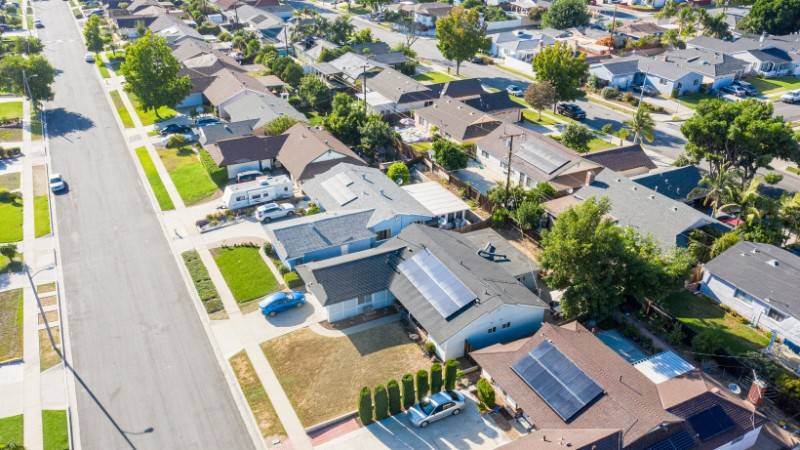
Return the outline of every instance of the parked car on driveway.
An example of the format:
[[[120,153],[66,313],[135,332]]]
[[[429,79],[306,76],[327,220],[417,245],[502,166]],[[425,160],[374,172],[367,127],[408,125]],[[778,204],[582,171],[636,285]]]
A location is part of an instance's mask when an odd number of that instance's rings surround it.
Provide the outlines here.
[[[409,419],[414,426],[422,428],[426,427],[431,423],[442,419],[446,417],[458,415],[466,408],[463,395],[454,391],[443,391],[434,394],[425,400],[412,406],[408,411]]]
[[[515,85],[511,85],[507,86],[506,90],[510,95],[519,96],[525,95],[524,94],[522,90],[519,86]]]
[[[195,120],[195,126],[198,127],[203,127],[220,123],[221,121],[219,118],[211,116],[203,116],[205,117],[200,117]]]
[[[726,86],[720,89],[720,92],[742,98],[747,96],[747,92],[744,88],[731,84],[733,85]]]
[[[796,90],[796,91],[787,92],[781,96],[781,100],[786,103],[792,103],[790,104],[800,103],[800,90]]]
[[[49,178],[49,186],[51,191],[55,193],[56,192],[60,192],[66,188],[66,184],[61,175],[56,173],[57,174],[52,174]]]
[[[734,81],[733,85],[737,86],[744,90],[748,96],[758,96],[759,94],[758,90],[756,89],[754,85],[746,81],[742,80]]]
[[[183,134],[192,133],[192,129],[190,126],[177,124],[170,124],[160,130],[159,133],[163,136],[171,134]]]
[[[584,110],[577,105],[569,103],[562,103],[557,105],[556,112],[567,117],[571,118],[575,120],[582,120],[586,118],[586,114]]]
[[[636,93],[642,93],[646,96],[654,96],[658,95],[658,90],[651,86],[647,85],[643,85],[639,86],[631,86],[631,91],[632,91]]]
[[[272,220],[294,215],[295,213],[295,206],[289,203],[267,203],[256,208],[254,215],[256,219],[261,222],[268,222]]]
[[[198,135],[191,131],[187,133],[175,133],[163,135],[161,139],[161,146],[167,146],[171,137],[175,136],[183,136],[185,143],[189,143],[194,142],[198,139]]]
[[[259,308],[263,315],[273,317],[278,313],[289,309],[302,307],[305,303],[305,298],[303,293],[298,291],[292,291],[288,292],[279,292],[271,294],[259,302]]]

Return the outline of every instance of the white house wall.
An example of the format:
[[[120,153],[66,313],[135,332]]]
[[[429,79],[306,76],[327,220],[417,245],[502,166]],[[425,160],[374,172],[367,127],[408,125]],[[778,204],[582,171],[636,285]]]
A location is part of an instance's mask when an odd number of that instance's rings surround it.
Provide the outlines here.
[[[746,433],[735,440],[716,448],[716,450],[744,450],[748,449],[753,448],[759,436],[762,426],[760,426]]]
[[[356,298],[340,302],[324,307],[327,317],[329,322],[334,322],[358,315],[369,309],[376,309],[389,306],[394,302],[394,298],[388,290],[383,290],[368,295],[372,301],[361,305],[358,304],[358,299]]]

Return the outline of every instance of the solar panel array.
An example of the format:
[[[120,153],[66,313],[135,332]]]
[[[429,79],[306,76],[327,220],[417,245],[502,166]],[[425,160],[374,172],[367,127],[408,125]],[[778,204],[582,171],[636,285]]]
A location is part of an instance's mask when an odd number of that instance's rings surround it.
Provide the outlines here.
[[[398,269],[432,305],[443,318],[450,320],[455,314],[475,300],[477,296],[466,286],[434,255],[424,248],[415,255],[399,264]]]
[[[562,155],[551,153],[535,147],[530,143],[523,142],[515,154],[522,159],[548,175],[552,174],[567,164],[570,160]]]
[[[716,405],[712,407],[689,417],[688,421],[699,437],[701,441],[705,441],[725,432],[733,428],[735,424],[732,420],[724,411],[720,405]]]
[[[647,448],[646,450],[689,450],[695,446],[694,441],[689,433],[685,430],[682,430]]]
[[[514,364],[511,369],[519,376],[567,423],[585,407],[596,399],[603,393],[603,389],[554,346],[548,341],[543,341],[529,353]]]
[[[322,187],[336,200],[341,207],[357,198],[357,196],[349,187],[353,184],[353,179],[352,181],[346,173],[339,173],[334,176],[326,180],[321,183]]]

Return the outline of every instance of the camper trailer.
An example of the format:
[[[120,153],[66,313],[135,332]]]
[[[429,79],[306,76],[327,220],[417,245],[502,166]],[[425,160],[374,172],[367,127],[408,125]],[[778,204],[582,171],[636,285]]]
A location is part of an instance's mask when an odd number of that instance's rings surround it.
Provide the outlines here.
[[[228,185],[225,189],[223,195],[223,204],[230,209],[237,209],[291,197],[293,194],[293,185],[289,177],[285,175],[280,175],[272,177],[268,176],[259,177],[251,181]]]

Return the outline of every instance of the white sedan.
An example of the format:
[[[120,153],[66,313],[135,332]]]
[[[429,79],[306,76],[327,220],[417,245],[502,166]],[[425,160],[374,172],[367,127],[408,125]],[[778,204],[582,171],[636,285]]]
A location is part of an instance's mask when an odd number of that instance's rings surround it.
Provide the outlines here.
[[[792,91],[784,94],[781,96],[781,100],[786,103],[800,103],[800,90],[795,90],[797,91]]]
[[[512,84],[507,87],[506,90],[510,95],[512,95],[520,97],[524,94],[523,90],[518,86]]]
[[[49,186],[51,191],[55,193],[63,190],[66,188],[66,184],[63,178],[60,174],[52,174],[49,178]]]

